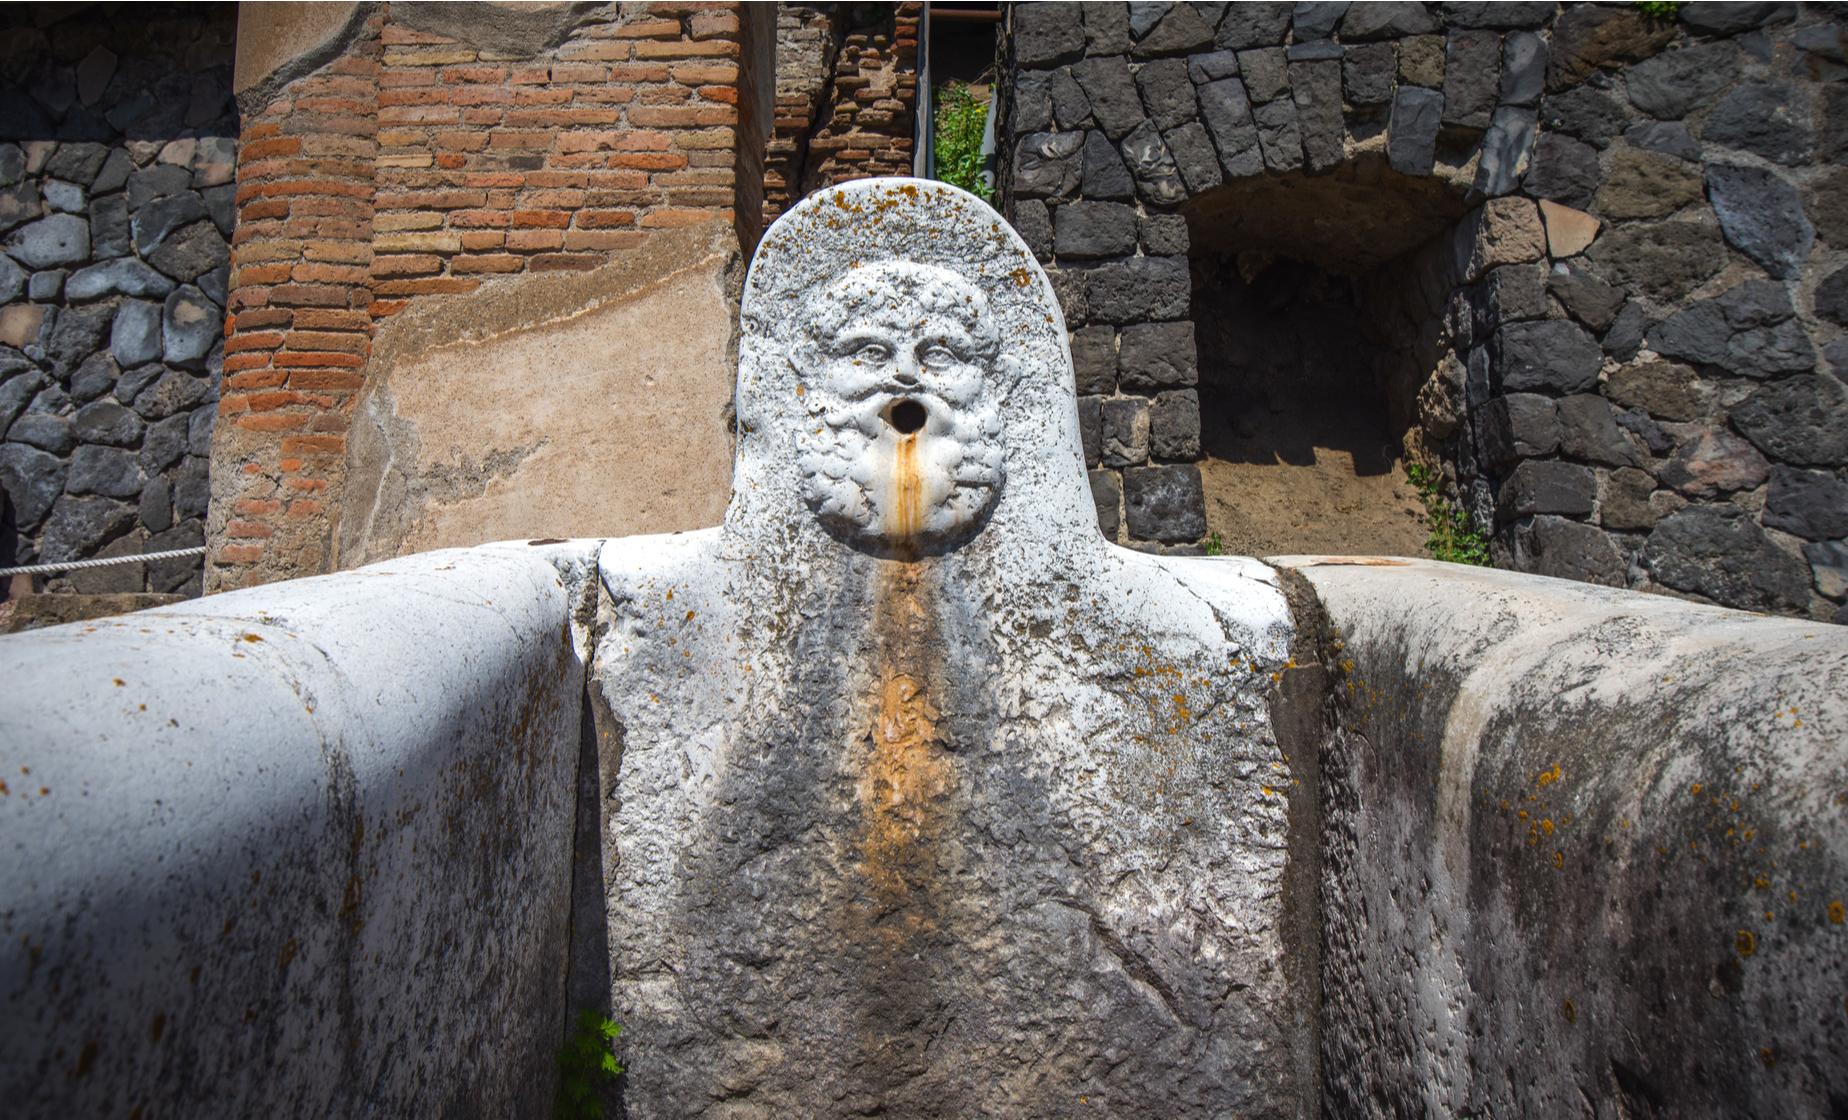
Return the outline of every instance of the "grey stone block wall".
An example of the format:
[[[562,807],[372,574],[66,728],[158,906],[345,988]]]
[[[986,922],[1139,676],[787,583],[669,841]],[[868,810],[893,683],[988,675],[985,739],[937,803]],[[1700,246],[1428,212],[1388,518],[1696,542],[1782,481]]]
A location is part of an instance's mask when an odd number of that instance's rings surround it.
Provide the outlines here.
[[[1380,267],[1354,267],[1379,327],[1381,387],[1410,430],[1407,453],[1440,470],[1452,495],[1491,536],[1497,565],[1771,612],[1848,622],[1848,547],[1839,524],[1848,474],[1848,66],[1841,19],[1825,4],[1687,4],[1666,20],[1625,4],[1164,4],[1050,3],[1012,7],[997,122],[1003,209],[1049,268],[1070,324],[1090,463],[1101,521],[1126,543],[1167,548],[1205,531],[1201,498],[1188,510],[1185,472],[1199,454],[1188,222],[1206,220],[1196,202],[1228,187],[1333,174],[1442,187],[1461,220],[1422,247]],[[1127,471],[1161,472],[1163,498],[1136,515],[1129,496],[1152,492]],[[1111,438],[1146,412],[1147,440]]]
[[[207,459],[222,362],[222,330],[234,209],[237,121],[231,94],[235,4],[148,7],[101,4],[68,11],[16,4],[0,21],[0,317],[0,480],[7,506],[0,565],[103,557],[200,546],[208,493]],[[129,564],[39,579],[45,590],[200,592],[200,558],[145,565]]]

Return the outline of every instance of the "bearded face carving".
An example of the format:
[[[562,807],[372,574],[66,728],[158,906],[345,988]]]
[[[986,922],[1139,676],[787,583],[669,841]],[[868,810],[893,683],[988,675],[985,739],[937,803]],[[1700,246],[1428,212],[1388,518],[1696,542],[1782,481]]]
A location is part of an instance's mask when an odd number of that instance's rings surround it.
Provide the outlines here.
[[[932,266],[895,262],[852,270],[820,294],[794,358],[804,379],[803,398],[811,420],[800,435],[800,465],[805,503],[832,532],[854,546],[889,556],[939,552],[977,532],[998,497],[1003,478],[1000,405],[990,375],[997,365],[998,339],[984,294],[955,273]]]

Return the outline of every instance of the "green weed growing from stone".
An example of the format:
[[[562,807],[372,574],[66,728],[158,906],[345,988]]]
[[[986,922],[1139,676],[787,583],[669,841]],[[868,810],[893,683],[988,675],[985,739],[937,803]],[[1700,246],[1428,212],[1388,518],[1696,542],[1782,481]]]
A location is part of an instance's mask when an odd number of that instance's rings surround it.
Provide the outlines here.
[[[1224,554],[1224,545],[1219,532],[1213,532],[1208,537],[1203,545],[1205,556],[1218,556]]]
[[[607,1082],[613,1081],[624,1071],[612,1052],[612,1045],[623,1029],[620,1025],[594,1011],[586,1010],[579,1015],[576,1029],[560,1048],[559,1059],[561,1077],[554,1113],[556,1120],[601,1120],[603,1112],[600,1088]]]
[[[935,115],[934,151],[938,178],[992,203],[992,190],[982,180],[983,161],[981,149],[985,124],[989,107],[988,103],[977,99],[966,83],[951,83],[938,94]]]
[[[1416,463],[1407,465],[1407,478],[1418,492],[1425,507],[1425,519],[1430,531],[1425,548],[1432,558],[1447,562],[1479,566],[1488,565],[1488,540],[1475,526],[1469,515],[1442,495],[1439,476]]]
[[[1644,15],[1653,20],[1673,21],[1677,16],[1682,3],[1669,0],[1642,0],[1632,5]]]

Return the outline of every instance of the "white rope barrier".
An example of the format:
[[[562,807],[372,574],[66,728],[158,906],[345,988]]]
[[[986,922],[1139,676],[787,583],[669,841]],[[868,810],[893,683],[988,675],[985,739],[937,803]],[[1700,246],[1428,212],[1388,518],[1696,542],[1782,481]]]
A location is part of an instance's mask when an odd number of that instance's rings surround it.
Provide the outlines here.
[[[51,574],[67,571],[98,568],[133,563],[201,556],[207,551],[203,546],[107,558],[0,568],[0,576]]]

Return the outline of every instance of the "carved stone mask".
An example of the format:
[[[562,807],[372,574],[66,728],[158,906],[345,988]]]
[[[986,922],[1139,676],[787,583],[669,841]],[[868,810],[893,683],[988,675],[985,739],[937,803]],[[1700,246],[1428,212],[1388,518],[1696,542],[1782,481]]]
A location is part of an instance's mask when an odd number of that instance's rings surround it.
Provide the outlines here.
[[[993,378],[998,348],[997,331],[984,294],[957,274],[933,265],[893,262],[851,269],[813,299],[794,358],[802,379],[797,388],[811,421],[798,436],[803,498],[831,533],[855,546],[884,555],[930,554],[955,545],[977,532],[998,498],[1004,477],[999,392]]]

